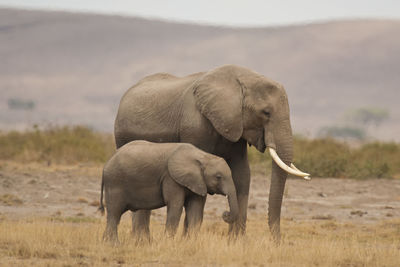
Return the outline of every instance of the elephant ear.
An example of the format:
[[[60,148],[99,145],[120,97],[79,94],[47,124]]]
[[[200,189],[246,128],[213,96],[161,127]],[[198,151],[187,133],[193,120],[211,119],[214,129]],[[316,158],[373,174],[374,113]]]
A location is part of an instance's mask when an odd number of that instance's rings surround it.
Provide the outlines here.
[[[212,124],[217,131],[228,140],[235,142],[239,140],[243,132],[242,105],[243,94],[241,85],[235,73],[235,67],[228,65],[213,70],[206,73],[194,83],[194,95],[197,107],[200,111]]]
[[[207,188],[204,181],[200,163],[196,157],[193,153],[193,148],[188,147],[184,146],[186,147],[181,147],[174,151],[168,161],[168,171],[173,180],[179,184],[187,188],[193,192],[197,194],[202,196],[206,196],[207,192]]]

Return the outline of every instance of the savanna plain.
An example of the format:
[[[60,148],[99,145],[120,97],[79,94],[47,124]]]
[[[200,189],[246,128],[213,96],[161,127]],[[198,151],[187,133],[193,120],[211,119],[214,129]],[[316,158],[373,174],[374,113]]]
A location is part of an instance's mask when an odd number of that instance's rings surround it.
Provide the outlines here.
[[[106,219],[98,211],[102,165],[114,151],[112,136],[95,132],[87,128],[78,126],[74,127],[52,127],[44,129],[37,127],[25,132],[1,132],[0,138],[0,266],[217,266],[221,265],[234,266],[400,266],[400,145],[395,143],[370,143],[351,145],[328,139],[310,140],[300,137],[295,138],[295,161],[299,168],[309,171],[314,177],[310,182],[292,177],[287,180],[282,211],[282,242],[278,246],[272,242],[267,223],[267,215],[270,167],[270,158],[249,148],[252,175],[246,236],[229,238],[227,225],[220,216],[228,207],[227,200],[221,196],[209,196],[206,204],[204,221],[200,232],[190,237],[182,237],[180,228],[175,239],[164,236],[165,208],[154,211],[151,223],[151,242],[139,241],[132,236],[130,212],[124,213],[119,230],[120,244],[116,246],[102,242]]]

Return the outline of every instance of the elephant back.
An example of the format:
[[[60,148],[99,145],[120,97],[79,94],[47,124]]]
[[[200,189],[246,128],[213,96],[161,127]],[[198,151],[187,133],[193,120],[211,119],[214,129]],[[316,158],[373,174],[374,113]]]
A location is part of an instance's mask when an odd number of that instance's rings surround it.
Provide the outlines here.
[[[137,140],[145,140],[155,142],[175,142],[179,141],[178,125],[183,103],[184,92],[193,82],[196,78],[196,74],[181,78],[168,74],[162,73],[149,76],[145,78],[128,90],[122,98],[119,107],[115,123],[115,135],[117,147],[119,147],[130,141]]]

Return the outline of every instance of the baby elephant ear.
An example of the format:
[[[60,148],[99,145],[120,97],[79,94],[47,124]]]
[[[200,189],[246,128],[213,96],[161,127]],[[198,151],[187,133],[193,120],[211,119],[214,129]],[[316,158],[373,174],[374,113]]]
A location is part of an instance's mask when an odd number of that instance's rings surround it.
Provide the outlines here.
[[[203,178],[200,162],[196,158],[195,148],[187,147],[180,147],[172,154],[168,161],[168,170],[170,175],[174,181],[183,186],[195,193],[202,196],[206,196],[207,192],[207,188]]]
[[[232,142],[238,141],[241,136],[243,131],[242,110],[242,104],[243,94],[240,82],[237,77],[237,66],[226,65],[207,72],[194,83],[194,95],[197,107],[200,111],[212,124],[219,134],[220,134]]]

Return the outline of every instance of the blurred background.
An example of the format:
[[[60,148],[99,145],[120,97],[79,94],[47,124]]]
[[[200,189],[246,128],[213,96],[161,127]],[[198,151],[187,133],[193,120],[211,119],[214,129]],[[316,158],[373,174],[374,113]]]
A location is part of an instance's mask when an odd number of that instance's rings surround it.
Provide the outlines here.
[[[0,129],[4,131],[29,129],[36,125],[85,125],[97,131],[111,133],[119,101],[125,91],[144,76],[158,72],[166,72],[183,76],[194,72],[205,71],[224,64],[236,64],[250,68],[283,84],[288,93],[291,110],[292,125],[295,133],[311,138],[329,136],[345,140],[400,141],[400,2],[387,0],[375,1],[331,1],[325,0],[287,1],[229,1],[225,0],[196,2],[176,0],[171,1],[85,0],[80,1],[54,0],[0,0]]]

